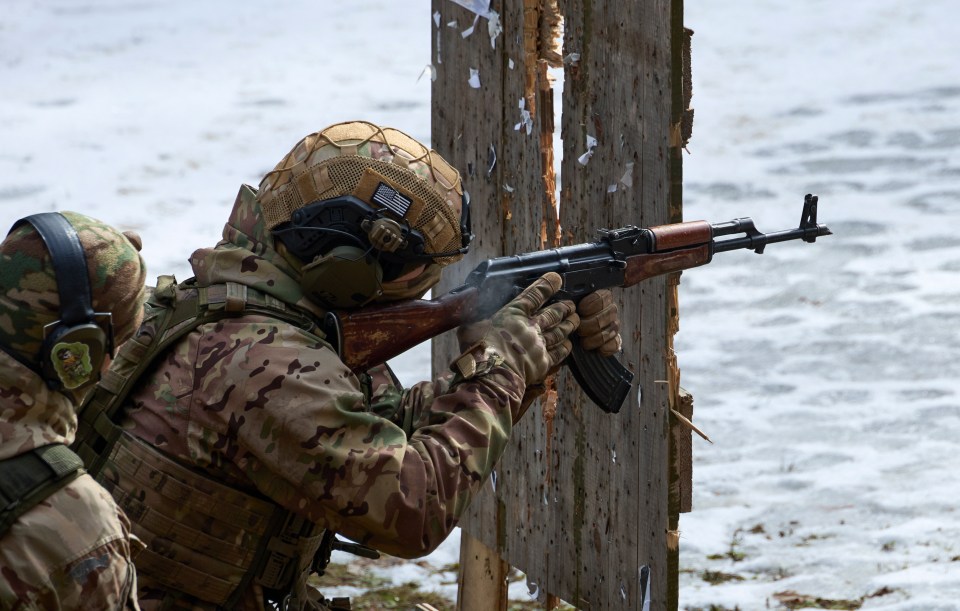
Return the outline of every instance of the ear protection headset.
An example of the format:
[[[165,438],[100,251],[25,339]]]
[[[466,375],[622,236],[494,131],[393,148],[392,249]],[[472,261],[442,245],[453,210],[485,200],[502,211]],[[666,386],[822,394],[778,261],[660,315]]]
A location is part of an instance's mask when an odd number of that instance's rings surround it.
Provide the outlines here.
[[[306,263],[301,272],[301,285],[310,296],[334,308],[360,307],[382,294],[382,284],[401,276],[411,264],[428,263],[437,259],[466,253],[473,236],[471,232],[469,202],[464,197],[460,219],[461,249],[440,253],[425,253],[425,237],[406,223],[402,216],[388,206],[377,208],[354,196],[348,195],[314,202],[295,211],[290,220],[273,231],[274,236],[280,239],[290,252]]]
[[[24,223],[30,223],[41,236],[52,259],[60,302],[60,320],[44,326],[44,339],[41,352],[41,375],[52,390],[73,390],[97,382],[107,353],[113,356],[114,342],[111,313],[94,313],[85,254],[76,231],[66,218],[59,213],[41,213],[26,217],[16,222],[13,229]]]

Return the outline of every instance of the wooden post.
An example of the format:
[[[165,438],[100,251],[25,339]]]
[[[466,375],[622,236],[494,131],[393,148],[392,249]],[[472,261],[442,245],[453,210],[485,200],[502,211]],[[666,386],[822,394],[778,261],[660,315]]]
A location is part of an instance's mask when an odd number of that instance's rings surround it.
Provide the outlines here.
[[[548,0],[493,0],[502,33],[493,40],[484,16],[469,37],[460,36],[475,15],[450,0],[434,0],[434,67],[432,145],[461,171],[471,200],[476,239],[466,260],[446,272],[438,294],[456,286],[476,264],[488,257],[593,240],[597,228],[667,223],[678,214],[679,196],[672,198],[671,164],[677,164],[672,88],[672,34],[682,10],[681,0],[626,0],[615,3],[569,0],[563,2],[564,89],[560,131],[563,143],[559,216],[554,199],[552,89],[545,70],[551,55],[551,27],[558,8]],[[509,449],[464,520],[464,566],[478,561],[493,567],[483,548],[526,573],[548,607],[560,598],[583,609],[643,609],[643,596],[649,596],[651,610],[675,609],[676,554],[668,552],[670,465],[670,313],[675,310],[666,278],[658,278],[627,291],[614,290],[621,307],[624,363],[636,373],[635,389],[618,416],[607,415],[591,404],[564,369],[554,380],[555,387],[514,429]],[[460,609],[504,609],[498,588],[484,590],[485,601],[461,593]],[[457,348],[452,334],[434,342],[435,373],[445,371]],[[461,587],[470,588],[477,567],[461,566]],[[473,73],[479,80],[479,88],[467,82]]]
[[[510,566],[492,550],[466,532],[461,533],[460,572],[458,578],[458,587],[457,608],[462,611],[495,611],[507,609],[507,579]]]

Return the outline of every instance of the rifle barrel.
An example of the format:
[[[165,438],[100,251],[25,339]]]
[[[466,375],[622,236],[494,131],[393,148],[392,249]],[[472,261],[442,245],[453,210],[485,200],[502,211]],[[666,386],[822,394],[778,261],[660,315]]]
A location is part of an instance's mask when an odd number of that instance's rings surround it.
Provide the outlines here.
[[[801,239],[808,242],[814,242],[817,237],[833,234],[826,225],[819,224],[809,227],[804,227],[765,234],[760,233],[724,240],[714,240],[713,245],[713,253],[722,252],[740,249],[749,249],[761,252],[766,244]]]

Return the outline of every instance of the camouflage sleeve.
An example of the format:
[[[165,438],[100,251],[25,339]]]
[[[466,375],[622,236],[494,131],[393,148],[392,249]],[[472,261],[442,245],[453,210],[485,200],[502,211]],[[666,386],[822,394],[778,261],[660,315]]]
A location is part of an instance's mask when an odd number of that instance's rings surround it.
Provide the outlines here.
[[[0,548],[0,609],[42,609],[46,610],[91,609],[139,609],[136,598],[136,574],[132,559],[142,548],[142,543],[130,534],[128,520],[108,493],[88,475],[82,475],[21,516],[4,536]]]
[[[500,458],[512,428],[512,411],[518,407],[524,390],[519,375],[498,364],[490,363],[483,374],[447,387],[418,385],[401,396],[401,409],[388,419],[373,409],[358,380],[325,343],[285,323],[250,317],[207,326],[199,339],[201,357],[194,365],[198,378],[191,404],[208,406],[192,411],[189,438],[194,459],[207,465],[225,459],[239,467],[263,493],[284,506],[349,537],[399,557],[417,557],[429,553],[447,537]],[[406,420],[409,411],[410,432],[403,430]]]
[[[359,378],[370,406],[370,411],[390,420],[402,428],[409,437],[418,426],[421,420],[429,416],[429,411],[435,397],[448,393],[454,377],[453,372],[449,372],[432,381],[420,382],[407,389],[403,389],[388,365],[384,364],[371,369]]]

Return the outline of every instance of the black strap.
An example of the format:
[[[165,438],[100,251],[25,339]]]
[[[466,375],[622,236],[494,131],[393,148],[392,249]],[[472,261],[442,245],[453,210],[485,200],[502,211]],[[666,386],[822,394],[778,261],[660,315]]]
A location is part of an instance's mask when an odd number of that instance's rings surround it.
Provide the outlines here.
[[[91,291],[88,278],[86,258],[76,230],[62,214],[55,212],[35,214],[22,219],[14,227],[29,221],[41,236],[51,256],[57,282],[60,302],[60,319],[63,325],[70,326],[94,321]]]
[[[81,474],[83,463],[79,457],[63,444],[50,444],[1,461],[0,462],[0,538],[19,517]]]

